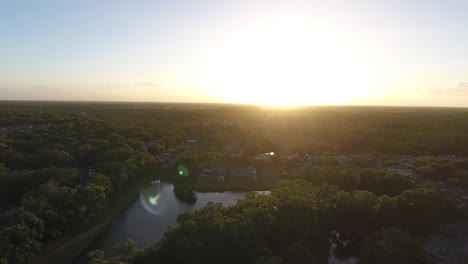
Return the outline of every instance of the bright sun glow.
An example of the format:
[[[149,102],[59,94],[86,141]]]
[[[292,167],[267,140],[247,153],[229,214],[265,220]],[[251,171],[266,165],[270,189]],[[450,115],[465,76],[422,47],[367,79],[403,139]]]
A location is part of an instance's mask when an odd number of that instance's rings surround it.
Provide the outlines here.
[[[196,75],[197,85],[204,89],[208,95],[237,103],[250,103],[277,106],[316,105],[341,104],[366,97],[376,84],[378,73],[378,68],[369,49],[362,45],[353,34],[337,30],[332,26],[311,21],[305,19],[284,17],[254,24],[237,31],[229,32],[213,43],[204,55]]]

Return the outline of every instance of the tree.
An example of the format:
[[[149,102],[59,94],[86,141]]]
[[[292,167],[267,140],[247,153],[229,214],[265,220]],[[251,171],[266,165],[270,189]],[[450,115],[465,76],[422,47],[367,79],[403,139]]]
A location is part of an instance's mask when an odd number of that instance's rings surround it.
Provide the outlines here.
[[[11,211],[3,215],[0,219],[0,256],[2,256],[2,261],[6,260],[9,263],[15,263],[22,264],[31,263],[31,258],[42,249],[42,240],[44,232],[44,225],[42,221],[32,213],[18,209],[19,210]]]
[[[94,178],[93,182],[97,185],[104,187],[104,192],[107,198],[113,191],[112,183],[110,179],[110,178],[101,174],[99,174]]]
[[[457,215],[458,210],[456,208],[450,201],[445,198],[443,194],[436,190],[423,188],[418,188],[416,189],[408,190],[404,192],[396,198],[396,216],[399,221],[400,226],[412,232],[421,233],[425,233],[437,227],[442,222],[454,219]]]
[[[79,208],[81,214],[81,218],[82,222],[87,223],[91,222],[96,216],[98,212],[99,212],[107,205],[108,201],[105,193],[106,189],[105,187],[97,184],[91,183],[80,187],[78,190],[78,194]]]
[[[362,249],[361,257],[358,264],[372,264],[376,263],[383,264],[393,264],[397,263],[404,264],[411,264],[424,263],[422,260],[422,252],[419,243],[407,233],[396,228],[393,227],[380,230],[372,234],[365,239]]]
[[[133,258],[137,251],[135,241],[131,240],[127,240],[127,241],[123,243],[119,243],[114,245],[111,250],[111,255],[113,259],[118,259],[118,260],[127,262],[132,258]]]
[[[375,166],[375,162],[374,160],[369,158],[364,155],[355,155],[351,160],[349,164],[350,167],[369,168],[371,168]]]
[[[89,252],[86,256],[86,263],[89,264],[127,264],[127,262],[125,262],[118,258],[113,258],[109,260],[106,260],[104,257],[104,252],[103,252],[99,250]]]
[[[305,247],[304,246],[301,241],[298,241],[286,249],[283,255],[284,264],[311,263],[309,264],[320,263],[313,254],[312,251]]]
[[[158,155],[162,154],[165,150],[165,147],[163,145],[159,144],[150,144],[148,147],[148,152],[154,155]]]

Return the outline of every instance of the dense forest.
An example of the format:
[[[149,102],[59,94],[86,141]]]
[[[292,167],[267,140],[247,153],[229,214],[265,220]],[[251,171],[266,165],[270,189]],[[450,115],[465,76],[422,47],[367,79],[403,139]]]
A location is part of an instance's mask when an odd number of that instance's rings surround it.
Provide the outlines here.
[[[463,206],[438,188],[437,181],[468,190],[468,109],[442,108],[336,107],[269,108],[244,105],[58,102],[0,102],[0,263],[7,264],[38,262],[51,251],[50,245],[92,224],[112,200],[140,181],[147,181],[154,175],[163,175],[164,180],[180,183],[174,167],[163,168],[160,156],[173,147],[177,153],[177,162],[194,172],[200,164],[208,162],[235,165],[252,165],[267,169],[277,167],[295,167],[298,161],[284,161],[276,158],[267,163],[258,164],[251,156],[261,153],[294,154],[305,164],[298,180],[286,174],[279,175],[285,183],[274,188],[271,195],[251,195],[231,208],[212,203],[203,209],[179,216],[178,226],[167,230],[162,240],[145,249],[138,249],[133,242],[115,246],[111,257],[106,259],[101,251],[90,252],[87,263],[327,263],[332,246],[341,254],[359,257],[359,263],[426,263],[420,246],[425,237],[444,223],[467,217]],[[396,164],[399,155],[418,156],[412,167],[422,181],[415,181],[383,168]],[[242,155],[222,152],[227,144],[236,144],[246,150]],[[342,168],[332,157],[344,154],[352,158],[348,167]],[[199,144],[195,150],[180,143],[188,139],[196,139]],[[454,162],[441,161],[438,156],[448,154],[458,157]],[[182,181],[193,181],[195,173]]]
[[[442,222],[456,218],[460,212],[435,189],[419,188],[408,190],[398,196],[392,197],[385,195],[378,196],[368,191],[357,191],[348,192],[326,184],[319,187],[306,182],[295,182],[274,190],[271,195],[252,194],[232,207],[224,207],[219,204],[209,204],[206,208],[178,216],[178,227],[169,229],[162,240],[145,249],[136,249],[133,242],[116,245],[112,251],[112,259],[105,260],[101,251],[93,251],[88,256],[90,263],[244,263],[327,263],[332,243],[337,246],[343,256],[354,254],[360,257],[360,263],[424,263],[418,239]]]

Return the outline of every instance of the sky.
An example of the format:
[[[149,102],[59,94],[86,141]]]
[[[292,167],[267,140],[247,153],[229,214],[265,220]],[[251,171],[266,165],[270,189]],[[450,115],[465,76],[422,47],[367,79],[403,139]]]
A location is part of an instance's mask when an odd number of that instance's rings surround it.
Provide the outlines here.
[[[468,0],[397,0],[391,1],[357,0],[302,1],[212,0],[172,1],[82,0],[72,1],[54,0],[0,0],[0,100],[146,101],[165,102],[210,102],[253,103],[278,106],[347,104],[352,105],[468,106]]]

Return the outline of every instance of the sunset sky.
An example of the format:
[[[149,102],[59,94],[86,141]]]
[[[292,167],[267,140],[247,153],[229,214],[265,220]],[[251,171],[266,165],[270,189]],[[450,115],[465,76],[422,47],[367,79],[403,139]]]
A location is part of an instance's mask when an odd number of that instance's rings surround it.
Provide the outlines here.
[[[345,104],[435,106],[468,106],[468,0],[401,0],[387,1],[365,0],[297,1],[214,0],[170,1],[85,0],[73,1],[55,0],[0,0],[0,100],[60,100],[210,102],[254,103],[272,105]]]

